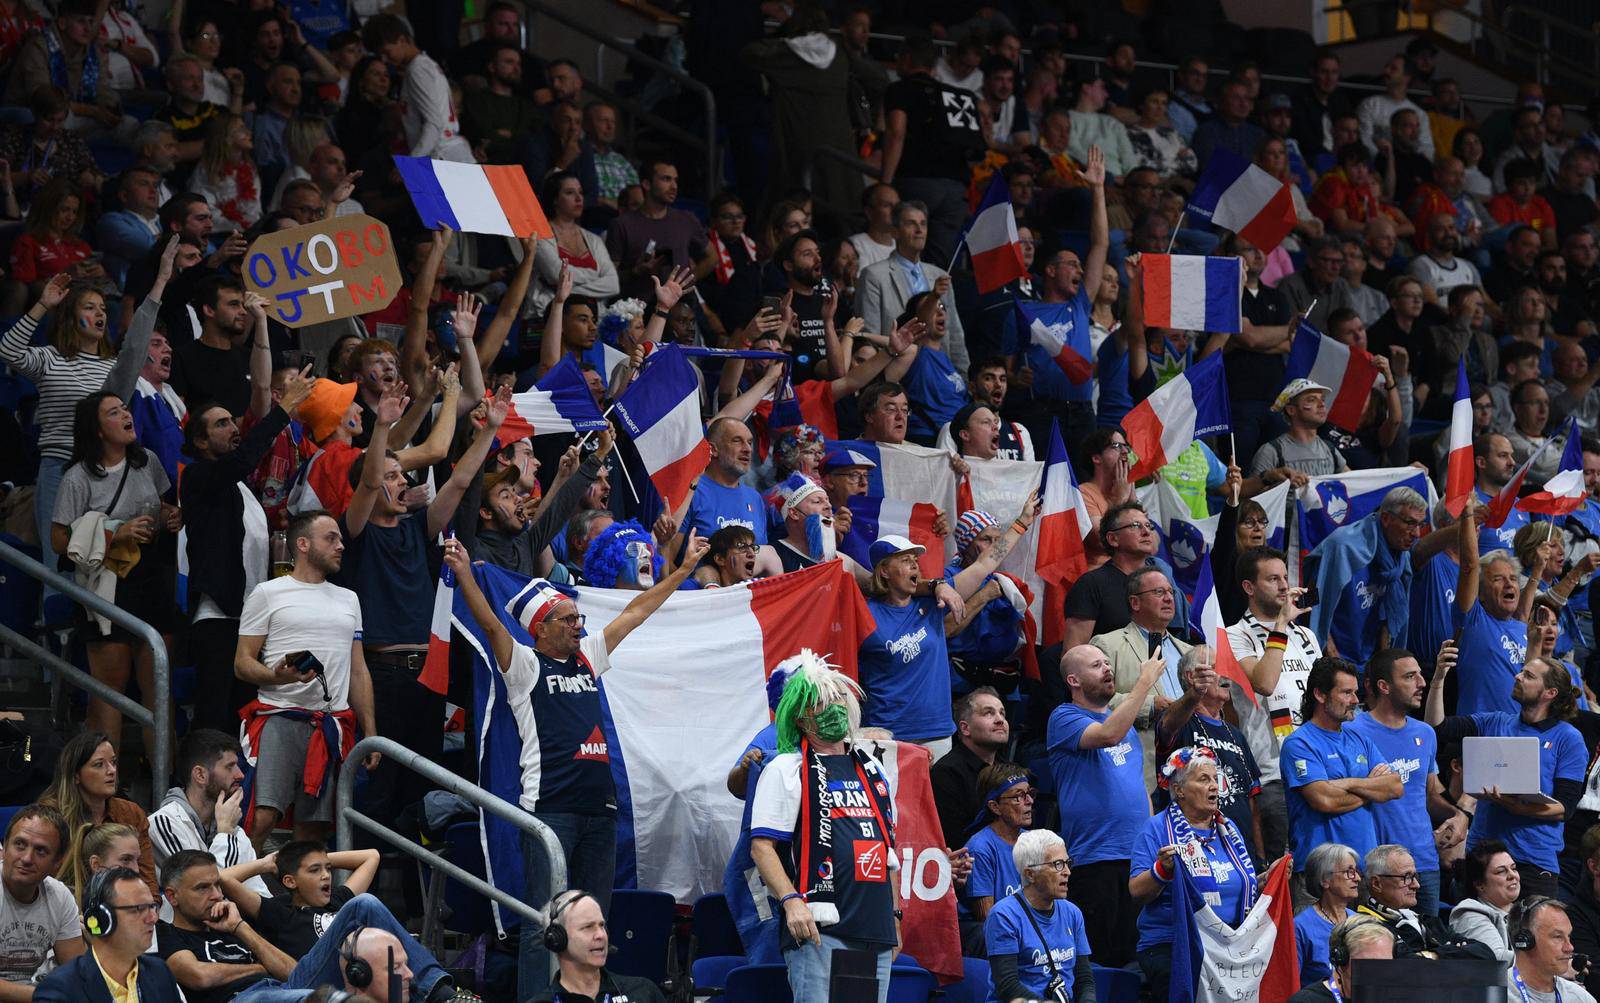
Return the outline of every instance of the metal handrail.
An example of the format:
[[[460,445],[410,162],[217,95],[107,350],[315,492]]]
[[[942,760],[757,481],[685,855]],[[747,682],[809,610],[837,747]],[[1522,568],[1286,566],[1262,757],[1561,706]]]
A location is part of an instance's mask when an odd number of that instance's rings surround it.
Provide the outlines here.
[[[568,887],[565,855],[556,834],[534,815],[451,772],[394,741],[380,736],[367,736],[356,743],[346,759],[338,780],[336,808],[337,843],[342,849],[352,846],[353,826],[364,829],[389,844],[508,909],[542,930],[547,921],[538,909],[519,898],[492,885],[405,836],[367,816],[352,805],[352,797],[356,767],[369,753],[378,752],[401,768],[410,769],[435,784],[541,840],[550,862],[550,885],[545,902]],[[554,973],[557,960],[552,953],[551,964]]]
[[[705,137],[694,139],[694,145],[702,147],[705,154],[705,198],[709,202],[718,189],[718,172],[716,108],[715,96],[707,85],[672,65],[647,54],[617,36],[594,29],[542,0],[522,0],[529,12],[541,13],[559,24],[604,46],[615,49],[635,61],[673,79],[683,87],[700,95],[704,107],[705,123]],[[639,116],[663,127],[670,127],[674,124],[652,113],[636,112]]]
[[[882,179],[882,168],[854,155],[830,146],[817,146],[812,151],[811,158],[812,162],[810,166],[814,168],[816,161],[824,159],[833,160],[875,179]]]
[[[42,666],[60,674],[62,680],[108,703],[154,735],[154,748],[149,750],[153,790],[158,795],[167,790],[172,760],[171,729],[171,670],[165,643],[161,635],[154,627],[8,544],[0,543],[0,561],[67,596],[83,606],[143,639],[152,651],[152,709],[144,706],[6,625],[0,624],[0,639]]]

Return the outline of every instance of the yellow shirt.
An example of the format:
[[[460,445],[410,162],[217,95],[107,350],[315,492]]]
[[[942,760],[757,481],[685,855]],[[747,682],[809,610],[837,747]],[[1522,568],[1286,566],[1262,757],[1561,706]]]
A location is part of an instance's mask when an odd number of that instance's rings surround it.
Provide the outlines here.
[[[124,983],[119,983],[107,973],[96,955],[95,960],[109,991],[113,1003],[138,1003],[139,997],[137,982],[139,969],[137,959],[132,966]],[[95,955],[91,948],[90,954]]]

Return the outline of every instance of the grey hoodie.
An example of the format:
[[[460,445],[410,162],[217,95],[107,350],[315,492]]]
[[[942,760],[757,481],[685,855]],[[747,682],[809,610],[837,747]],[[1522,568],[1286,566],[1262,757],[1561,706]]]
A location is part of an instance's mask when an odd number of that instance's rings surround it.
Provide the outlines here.
[[[1450,914],[1449,925],[1454,932],[1465,938],[1475,940],[1491,948],[1500,961],[1509,962],[1513,960],[1514,954],[1509,945],[1508,914],[1490,904],[1470,897],[1455,905]]]

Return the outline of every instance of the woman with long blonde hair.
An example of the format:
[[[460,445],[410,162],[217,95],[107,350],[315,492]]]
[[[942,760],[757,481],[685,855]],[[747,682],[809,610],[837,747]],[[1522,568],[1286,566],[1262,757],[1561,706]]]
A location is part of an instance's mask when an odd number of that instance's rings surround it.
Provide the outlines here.
[[[140,870],[140,848],[138,834],[131,826],[118,822],[106,822],[98,824],[85,823],[78,828],[58,876],[72,891],[81,905],[83,893],[93,875],[103,870],[120,867],[135,871]]]
[[[201,159],[190,178],[189,190],[205,197],[214,212],[214,227],[221,231],[243,230],[253,226],[262,216],[261,180],[252,156],[253,136],[242,116],[231,114],[216,115],[206,125]]]

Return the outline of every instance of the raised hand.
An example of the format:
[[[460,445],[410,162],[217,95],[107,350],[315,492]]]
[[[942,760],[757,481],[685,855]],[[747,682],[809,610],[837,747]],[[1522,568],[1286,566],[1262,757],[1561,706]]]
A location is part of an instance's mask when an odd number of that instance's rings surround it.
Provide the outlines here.
[[[827,290],[819,299],[819,313],[824,321],[831,321],[835,316],[839,302],[840,294],[838,287],[830,283]]]
[[[688,289],[693,285],[693,269],[681,266],[674,269],[665,283],[652,275],[657,307],[659,311],[669,311],[677,304]]]
[[[580,449],[575,443],[564,452],[558,463],[557,477],[563,479],[572,475],[577,469],[581,462]]]
[[[554,293],[554,302],[561,305],[570,297],[573,287],[573,275],[568,265],[562,264]]]
[[[1106,179],[1105,155],[1099,145],[1092,145],[1089,149],[1083,174],[1086,180],[1094,187],[1103,187]]]
[[[243,302],[245,309],[258,324],[266,319],[266,311],[269,301],[262,295],[253,291],[246,291]]]
[[[692,569],[698,566],[708,551],[710,545],[708,539],[700,537],[696,529],[692,529],[686,545],[685,559],[682,567]]]
[[[405,383],[397,381],[394,385],[384,391],[380,397],[376,411],[376,419],[380,425],[389,426],[397,422],[410,402]]]
[[[904,324],[896,326],[889,336],[889,349],[891,353],[897,355],[906,351],[926,332],[926,326],[920,318],[913,317]]]
[[[471,564],[470,557],[464,545],[455,536],[451,536],[446,539],[444,548],[443,561],[459,579],[471,574]]]
[[[72,279],[68,273],[61,272],[51,278],[44,286],[41,292],[39,303],[47,310],[53,309],[63,301],[71,285]]]
[[[438,369],[433,369],[434,381],[442,394],[448,396],[459,396],[461,385],[459,370],[459,363],[451,362],[442,373]]]
[[[488,405],[486,425],[490,429],[498,429],[503,423],[512,407],[512,393],[510,387],[502,385],[493,396]]]
[[[458,298],[457,305],[453,312],[453,323],[458,339],[472,340],[478,323],[484,302],[472,293],[461,293]]]
[[[156,284],[163,286],[170,280],[173,274],[175,261],[180,241],[178,236],[174,233],[169,239],[163,249],[159,263],[156,280]]]
[[[365,172],[358,170],[344,175],[329,197],[330,203],[337,205],[349,200],[353,194],[356,183]]]
[[[615,443],[615,433],[613,428],[609,425],[597,433],[597,439],[598,447],[595,453],[596,460],[603,460],[613,450]]]
[[[288,414],[295,416],[299,406],[308,396],[315,379],[311,374],[313,366],[309,363],[303,370],[290,372],[286,375],[282,392],[279,401],[279,406]]]

